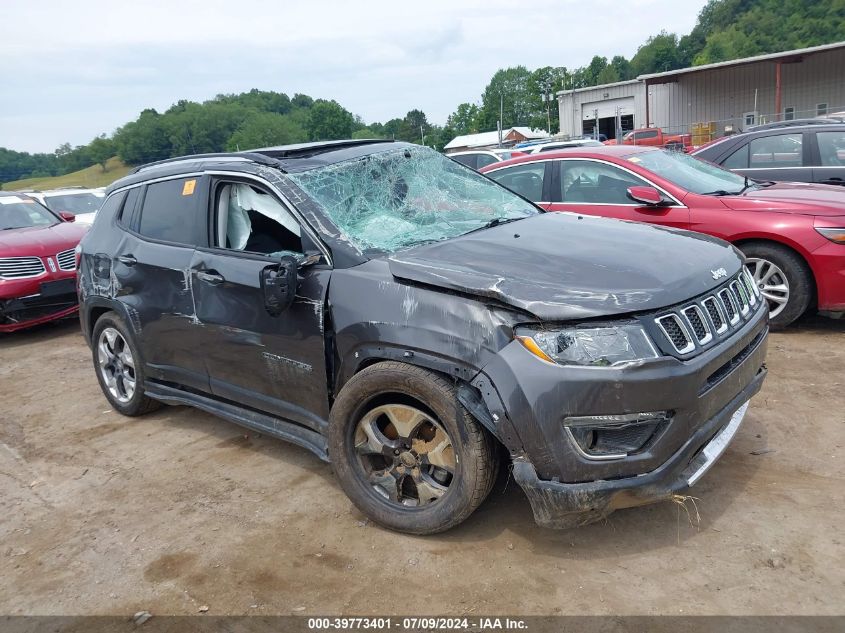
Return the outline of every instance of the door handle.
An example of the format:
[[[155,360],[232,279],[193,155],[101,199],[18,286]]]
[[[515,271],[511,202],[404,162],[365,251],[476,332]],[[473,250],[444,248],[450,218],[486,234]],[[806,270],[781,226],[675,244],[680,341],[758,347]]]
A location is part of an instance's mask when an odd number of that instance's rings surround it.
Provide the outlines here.
[[[117,260],[127,266],[133,266],[137,263],[137,259],[131,255],[127,255],[123,256],[118,256]]]
[[[223,276],[219,274],[214,272],[199,271],[196,273],[198,279],[211,285],[218,285],[224,282],[225,280]]]

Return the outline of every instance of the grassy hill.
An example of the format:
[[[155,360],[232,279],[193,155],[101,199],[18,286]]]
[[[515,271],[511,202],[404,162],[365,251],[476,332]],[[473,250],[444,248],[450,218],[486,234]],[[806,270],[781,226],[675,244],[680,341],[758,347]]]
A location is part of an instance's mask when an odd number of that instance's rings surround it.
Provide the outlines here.
[[[6,191],[27,189],[44,190],[72,186],[96,187],[105,186],[127,174],[131,167],[125,164],[116,157],[107,160],[105,172],[99,164],[78,171],[55,177],[31,178],[3,183],[2,189]]]

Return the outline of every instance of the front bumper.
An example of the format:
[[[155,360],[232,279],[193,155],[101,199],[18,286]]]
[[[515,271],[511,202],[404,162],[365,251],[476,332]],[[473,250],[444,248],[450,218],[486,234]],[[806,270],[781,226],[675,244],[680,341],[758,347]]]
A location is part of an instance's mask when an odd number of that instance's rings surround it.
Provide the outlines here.
[[[731,437],[718,435],[730,422],[732,415],[758,391],[766,374],[764,364],[767,346],[767,310],[761,307],[729,339],[686,360],[667,357],[619,368],[560,366],[538,360],[517,341],[505,347],[473,381],[497,426],[498,435],[510,449],[514,463],[514,475],[529,497],[538,523],[552,527],[569,527],[597,520],[618,508],[638,505],[666,497],[695,481],[703,472],[695,474],[702,460],[712,463]],[[600,416],[657,411],[671,412],[671,421],[643,446],[616,459],[597,459],[584,453],[564,424],[567,417]]]
[[[0,333],[16,331],[54,320],[64,318],[73,314],[79,309],[76,291],[76,272],[65,272],[60,274],[47,274],[33,280],[5,281],[0,289]]]
[[[727,446],[741,424],[750,398],[758,392],[767,373],[765,368],[761,368],[751,383],[714,417],[709,420],[665,463],[653,471],[631,478],[571,484],[540,480],[531,462],[523,457],[515,458],[513,466],[514,479],[522,487],[529,499],[536,523],[542,527],[562,529],[585,525],[601,519],[617,509],[642,505],[665,499],[695,483],[715,462]]]

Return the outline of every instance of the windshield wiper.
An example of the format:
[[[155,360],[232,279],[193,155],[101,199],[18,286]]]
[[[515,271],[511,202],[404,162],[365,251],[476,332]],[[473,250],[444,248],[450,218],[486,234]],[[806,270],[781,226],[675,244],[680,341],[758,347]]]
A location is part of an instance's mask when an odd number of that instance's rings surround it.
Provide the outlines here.
[[[517,217],[497,217],[490,220],[484,224],[463,234],[467,234],[509,223],[515,221],[523,219],[530,216],[521,216]]]
[[[745,189],[735,192],[731,192],[724,190],[717,190],[701,194],[701,195],[720,196],[732,196],[739,195]]]

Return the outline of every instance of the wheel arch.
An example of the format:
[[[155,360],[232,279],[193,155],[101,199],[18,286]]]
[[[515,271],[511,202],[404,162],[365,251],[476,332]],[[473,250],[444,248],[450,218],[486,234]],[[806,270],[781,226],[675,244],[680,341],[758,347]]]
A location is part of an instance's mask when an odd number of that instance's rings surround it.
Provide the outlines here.
[[[741,250],[743,246],[756,243],[763,244],[771,244],[788,249],[800,258],[806,266],[810,273],[812,284],[812,289],[811,306],[816,305],[818,297],[818,286],[816,278],[816,273],[806,250],[797,243],[782,236],[765,234],[759,235],[754,235],[744,236],[738,239],[731,240],[732,244]]]
[[[118,314],[132,330],[135,335],[139,332],[136,326],[137,319],[133,318],[127,306],[121,302],[108,299],[101,297],[89,297],[81,307],[80,311],[83,333],[90,347],[92,343],[92,336],[96,323],[103,314],[112,311]]]
[[[517,452],[522,448],[521,440],[515,430],[495,389],[490,388],[489,379],[479,370],[459,360],[400,347],[388,346],[378,346],[370,348],[362,348],[351,354],[353,363],[345,364],[349,370],[343,382],[338,382],[336,394],[340,392],[351,377],[372,366],[383,362],[392,361],[423,368],[455,382],[458,390],[458,399],[461,404],[493,437],[497,442],[512,453]]]

